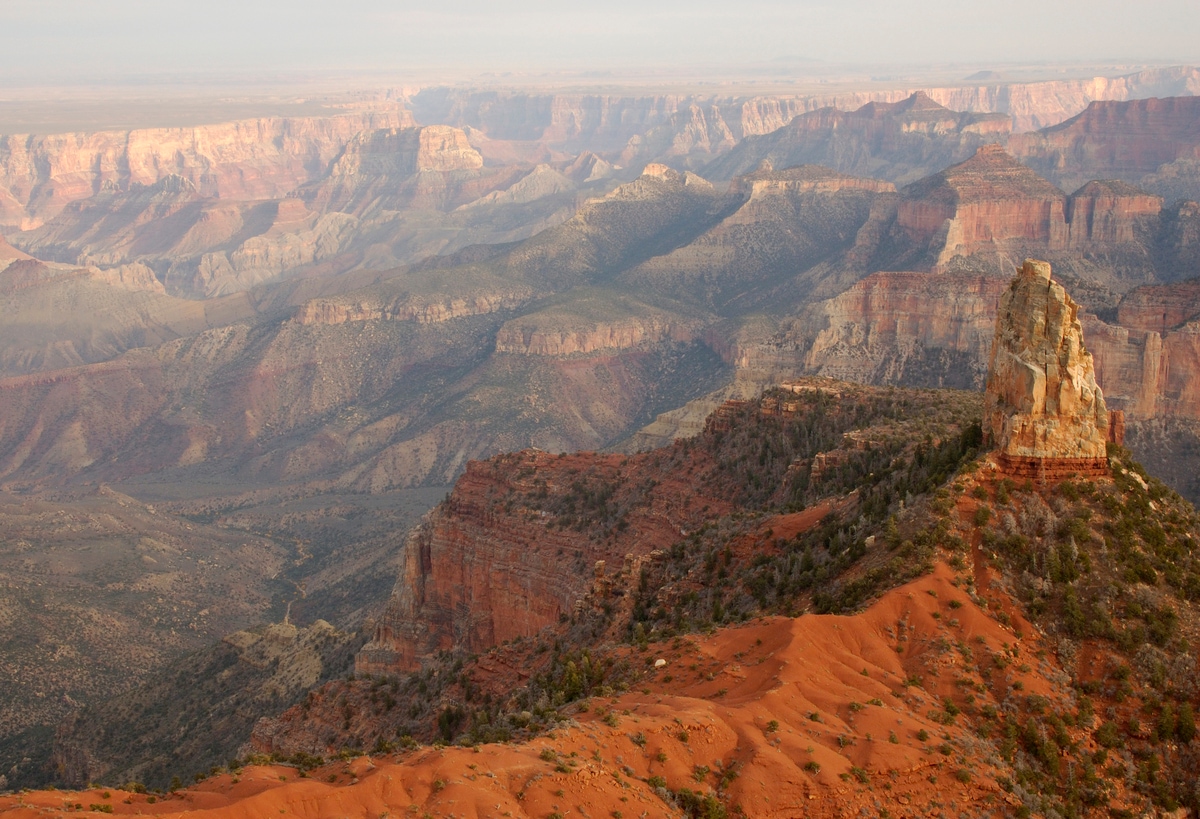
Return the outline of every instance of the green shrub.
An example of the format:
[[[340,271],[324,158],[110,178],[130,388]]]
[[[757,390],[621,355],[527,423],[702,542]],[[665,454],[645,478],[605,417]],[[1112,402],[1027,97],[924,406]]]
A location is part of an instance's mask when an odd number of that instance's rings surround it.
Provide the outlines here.
[[[1122,742],[1120,729],[1115,722],[1110,721],[1106,721],[1093,734],[1095,740],[1102,748],[1112,749],[1120,746]]]

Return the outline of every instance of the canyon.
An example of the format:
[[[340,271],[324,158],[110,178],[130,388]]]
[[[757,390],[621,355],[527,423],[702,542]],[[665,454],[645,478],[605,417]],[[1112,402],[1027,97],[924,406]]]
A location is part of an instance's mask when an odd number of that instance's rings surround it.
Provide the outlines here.
[[[1120,696],[1104,683],[1128,648],[1057,609],[1037,609],[1030,601],[1096,594],[1094,583],[1066,578],[1083,557],[1019,578],[1022,544],[1002,545],[980,509],[1002,508],[1023,519],[1084,488],[1075,518],[1106,526],[1098,512],[1120,497],[1151,498],[1171,518],[1190,508],[1138,474],[1118,446],[1108,472],[1059,476],[1042,488],[1011,489],[1002,453],[982,453],[927,505],[919,501],[890,517],[891,534],[871,529],[883,523],[861,481],[873,456],[862,441],[889,442],[880,464],[929,456],[911,448],[933,421],[941,439],[980,406],[978,395],[869,388],[812,378],[721,409],[698,438],[640,455],[516,453],[474,465],[406,546],[406,562],[387,613],[358,659],[359,678],[329,683],[282,716],[260,722],[253,733],[260,764],[274,758],[326,777],[305,795],[326,800],[369,799],[373,805],[448,805],[481,792],[519,815],[560,808],[579,785],[594,799],[607,799],[593,769],[618,751],[625,801],[642,801],[650,815],[691,804],[748,806],[753,813],[795,805],[824,816],[873,798],[871,782],[887,776],[905,816],[936,760],[966,772],[936,794],[998,813],[1080,797],[1096,804],[1137,803],[1136,784],[1114,764],[1080,794],[1062,780],[1057,755],[1122,759],[1095,709],[1107,706],[1108,723],[1166,697],[1191,707],[1193,656],[1163,652],[1170,683],[1130,670]],[[999,719],[1032,737],[1067,714],[1051,755],[1023,757],[992,731],[982,727]],[[810,559],[800,574],[833,580],[784,588],[778,600],[802,611],[766,616],[793,548]],[[394,751],[386,738],[435,724],[447,741],[459,734],[461,747]],[[222,771],[215,782],[187,795],[216,810],[251,808]],[[1188,709],[1186,737],[1163,782],[1186,798],[1190,788],[1194,713]],[[1002,350],[1025,323],[1039,327],[1068,301],[1060,294],[1032,314],[1002,316],[996,335]],[[804,436],[787,436],[821,416],[821,407],[836,420],[822,459],[804,457]],[[852,536],[856,545],[831,564],[812,559],[815,552],[835,558],[837,529],[856,519],[871,521]],[[486,781],[454,773],[459,753],[493,766]],[[615,571],[604,557],[616,529],[633,550]],[[365,784],[374,776],[404,777],[413,787],[383,793]],[[893,566],[929,558],[911,583],[875,593],[904,579]],[[1178,616],[1194,621],[1192,604],[1141,588],[1144,601],[1176,600]],[[1083,543],[1094,571],[1108,559],[1089,533]],[[785,504],[799,486],[804,500],[825,499],[797,514]],[[1166,734],[1124,733],[1145,752]],[[871,604],[851,615],[820,613],[864,599]],[[1030,789],[1011,789],[1013,777],[1043,773]],[[1071,423],[1073,409],[1048,406],[1047,418]],[[975,544],[980,536],[1003,551],[989,560]],[[819,567],[856,565],[863,568],[830,578]],[[524,786],[506,795],[502,782],[519,772]],[[368,747],[371,762],[357,761],[345,745]],[[820,462],[822,483],[796,483]],[[1200,568],[1188,548],[1178,564],[1190,573]],[[748,469],[735,454],[768,453]],[[556,790],[540,790],[538,760]],[[1049,547],[1032,520],[1021,529]],[[544,612],[528,607],[529,600],[558,601]],[[1049,282],[1033,264],[1024,279]],[[783,474],[783,486],[751,480]],[[346,762],[323,765],[339,747]],[[788,784],[767,787],[761,777],[780,777]],[[723,489],[724,503],[712,503],[711,488]],[[600,555],[590,575],[579,568]],[[292,799],[285,784],[275,799]]]
[[[1013,538],[1004,501],[1031,474],[1046,493],[1065,475],[1131,491],[1131,455],[1105,452],[1121,427],[1133,452],[1190,499],[1198,499],[1200,215],[1190,169],[1197,156],[1194,68],[1095,80],[746,97],[413,90],[326,117],[252,119],[218,126],[7,138],[0,142],[0,524],[16,527],[0,609],[23,627],[9,679],[48,669],[41,686],[2,716],[0,772],[23,787],[57,769],[77,784],[119,776],[165,784],[183,766],[219,767],[253,741],[261,754],[330,756],[344,746],[437,738],[439,719],[483,732],[476,710],[526,740],[550,725],[539,688],[518,704],[514,690],[567,670],[552,645],[639,644],[637,625],[664,652],[668,637],[757,617],[859,611],[924,563],[918,515],[956,503],[951,529],[975,550],[986,531],[971,522],[985,492],[998,518],[991,538]],[[1086,460],[1049,473],[986,459],[951,491],[935,465],[969,450],[1009,279],[1028,256],[1046,261],[1075,301],[1063,300],[1071,387],[1095,387],[1086,436]],[[717,720],[721,687],[676,667],[627,679],[625,708],[648,708],[642,685]],[[856,751],[820,740],[825,775],[788,769],[813,794],[856,788],[835,774],[871,769],[880,741],[855,731]],[[991,571],[974,552],[938,554],[940,576],[904,594],[935,592]],[[855,628],[870,642],[901,609],[923,619],[902,594]],[[1003,799],[999,772],[978,770],[960,798]],[[748,578],[795,543],[808,544],[731,597],[717,580]],[[731,665],[736,638],[721,630],[693,646]],[[1016,569],[996,604],[1014,617],[1029,596]],[[1007,627],[984,607],[969,612],[991,649]],[[190,677],[155,672],[208,645],[187,667],[204,690],[181,698]],[[666,775],[675,800],[689,772],[646,761],[637,776]],[[112,550],[139,529],[176,552]],[[804,635],[764,620],[762,637],[788,652]],[[63,619],[87,608],[109,627],[70,633]],[[66,520],[60,538],[28,535],[30,510],[41,522]],[[136,704],[124,710],[99,695],[98,685],[121,685]],[[217,612],[215,583],[236,586],[241,605]],[[915,656],[878,664],[879,673],[919,674]],[[720,730],[759,731],[754,704]],[[156,613],[152,628],[127,617],[135,597]],[[833,425],[776,441],[805,416]],[[746,783],[717,794],[761,807]],[[978,434],[1014,440],[993,417]],[[85,657],[106,656],[88,685]],[[945,636],[930,613],[923,641]],[[514,765],[543,765],[513,745]],[[896,754],[924,753],[907,734]],[[172,750],[171,730],[196,737]],[[897,699],[898,719],[921,717]],[[788,715],[783,731],[812,728]],[[221,716],[203,733],[204,709]]]
[[[766,159],[777,167],[820,163],[854,176],[875,176],[903,185],[964,159],[983,143],[999,142],[1058,184],[1071,187],[1107,173],[1169,198],[1195,197],[1190,99],[1198,91],[1195,69],[1179,68],[1084,81],[766,97],[543,95],[504,92],[466,93],[446,89],[404,90],[327,117],[268,118],[189,128],[5,137],[0,153],[0,227],[20,234],[20,247],[43,260],[85,266],[149,265],[173,295],[214,297],[286,277],[407,264],[474,244],[519,241],[569,218],[580,199],[604,193],[656,161],[723,181],[748,174]],[[1136,167],[1108,167],[1113,152],[1136,157]],[[1131,134],[1154,132],[1135,147]],[[1146,98],[1174,94],[1170,103]]]
[[[945,384],[979,387],[988,312],[994,310],[995,287],[1026,254],[1046,258],[1101,324],[1095,345],[1100,382],[1135,422],[1167,414],[1194,419],[1187,392],[1188,332],[1123,325],[1123,294],[1172,286],[1197,250],[1196,214],[1118,182],[1090,183],[1069,197],[995,145],[983,145],[966,161],[901,188],[816,167],[756,170],[723,191],[696,175],[652,163],[638,178],[586,203],[570,219],[523,242],[436,265],[298,279],[197,303],[164,294],[136,267],[108,287],[145,294],[133,327],[99,345],[95,328],[70,347],[14,330],[13,376],[0,384],[6,414],[0,424],[0,474],[13,485],[36,486],[75,480],[121,480],[173,470],[217,470],[242,480],[320,481],[332,486],[377,489],[449,482],[470,458],[530,445],[552,450],[610,446],[658,413],[700,396],[732,370],[764,370],[780,376],[826,373],[884,383]],[[61,305],[68,282],[102,280],[18,260],[8,286],[24,310],[35,295]],[[434,144],[467,174],[479,171],[461,140],[443,133]],[[124,396],[122,417],[66,396],[95,392]],[[1127,364],[1158,354],[1151,332],[1166,340],[1170,367]],[[966,311],[945,328],[934,305],[946,297]],[[75,368],[34,372],[55,356]],[[428,396],[447,391],[448,400],[430,406]],[[898,306],[888,296],[898,286],[906,292]],[[896,324],[882,336],[873,326]],[[909,315],[903,331],[896,310]]]
[[[825,108],[856,109],[871,103],[897,103],[918,92],[955,111],[1007,114],[1015,131],[1030,131],[1055,125],[1083,111],[1094,100],[1127,100],[1161,96],[1191,96],[1200,93],[1200,74],[1191,66],[1146,70],[1123,76],[1021,83],[990,83],[983,81],[955,86],[905,87],[880,90],[732,98],[713,95],[685,94],[639,97],[632,95],[549,93],[521,91],[436,88],[420,89],[406,96],[416,121],[466,127],[495,139],[548,144],[560,149],[578,151],[581,145],[598,152],[622,149],[638,136],[637,143],[676,144],[676,150],[701,145],[707,154],[714,143],[725,146],[780,129],[799,115]]]

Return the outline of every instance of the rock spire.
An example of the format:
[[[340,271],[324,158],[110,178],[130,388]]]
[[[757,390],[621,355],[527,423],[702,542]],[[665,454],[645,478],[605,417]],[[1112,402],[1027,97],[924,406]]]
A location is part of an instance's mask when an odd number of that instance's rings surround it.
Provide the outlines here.
[[[985,396],[984,429],[987,442],[996,448],[998,459],[1006,470],[1020,476],[1051,479],[1076,474],[1107,474],[1106,444],[1109,439],[1109,416],[1101,389],[1096,383],[1092,356],[1084,347],[1078,306],[1060,285],[1051,280],[1051,266],[1046,262],[1027,260],[1000,300]]]

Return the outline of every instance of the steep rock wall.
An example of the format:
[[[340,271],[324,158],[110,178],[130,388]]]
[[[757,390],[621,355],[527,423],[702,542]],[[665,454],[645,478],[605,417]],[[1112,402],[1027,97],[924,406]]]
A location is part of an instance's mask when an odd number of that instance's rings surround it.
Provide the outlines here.
[[[1066,247],[1068,235],[1066,220],[1067,197],[1051,184],[1017,162],[997,144],[981,146],[972,158],[905,188],[897,209],[897,224],[919,246],[924,245],[936,252],[937,266],[943,266],[956,256],[969,256],[986,247],[993,247],[1010,240],[1038,243],[1050,249]]]
[[[1027,260],[1000,300],[986,388],[983,426],[985,441],[996,448],[1001,458],[1025,465],[1032,461],[1069,461],[1072,467],[1092,462],[1104,474],[1107,470],[1108,410],[1094,374],[1092,355],[1085,349],[1078,307],[1061,286],[1052,281],[1049,263]]]
[[[1009,285],[999,277],[951,273],[884,272],[871,275],[835,298],[819,303],[774,333],[770,342],[743,341],[727,352],[739,370],[820,375],[863,383],[954,387],[980,389],[984,386],[1000,297]],[[1177,284],[1141,287],[1130,292],[1120,303],[1115,324],[1081,311],[1078,315],[1092,357],[1096,382],[1103,388],[1106,404],[1139,422],[1154,418],[1200,420],[1200,283],[1193,281]]]
[[[205,196],[239,199],[276,198],[325,173],[352,137],[365,130],[402,127],[412,122],[406,112],[398,110],[346,114],[321,118],[267,118],[185,128],[148,129],[39,136],[24,135],[0,136],[0,224],[30,230],[58,213],[69,202],[89,197],[107,187],[125,191],[133,184],[152,185],[173,174],[189,181]]]
[[[996,306],[1006,284],[999,278],[983,276],[948,276],[901,272],[873,274],[837,297],[816,306],[792,334],[813,338],[804,353],[803,371],[863,383],[928,383],[931,377],[944,386],[979,389],[984,384],[986,356],[991,344]],[[951,358],[966,366],[943,367]],[[945,371],[934,375],[934,368]]]
[[[698,323],[663,314],[589,323],[578,323],[565,328],[543,327],[519,318],[506,323],[497,334],[496,352],[533,356],[562,356],[593,353],[601,351],[627,349],[668,341],[689,342],[697,338]]]
[[[570,611],[605,575],[620,571],[635,579],[637,563],[672,543],[703,514],[730,508],[728,500],[706,496],[682,474],[648,487],[639,475],[639,461],[652,456],[597,455],[593,453],[559,456],[533,450],[470,463],[447,500],[435,510],[405,544],[404,568],[370,642],[359,653],[356,665],[358,672],[391,674],[415,669],[425,655],[454,646],[477,652],[516,637],[530,636]],[[620,537],[591,538],[584,529],[562,524],[557,514],[536,508],[536,497],[571,491],[573,486],[613,492],[612,503],[624,506],[628,495],[650,497],[629,511]]]
[[[1200,159],[1200,97],[1186,96],[1121,101],[1123,97],[1097,97],[1083,112],[1062,123],[1038,132],[1014,136],[1009,142],[1009,150],[1022,161],[1045,175],[1072,187],[1092,178],[1114,178],[1136,183],[1143,177],[1174,161]]]
[[[1085,248],[1093,244],[1113,244],[1134,242],[1139,224],[1158,217],[1162,210],[1162,199],[1127,184],[1115,181],[1091,181],[1071,195],[1068,202],[1068,213],[1069,243],[1072,247]]]

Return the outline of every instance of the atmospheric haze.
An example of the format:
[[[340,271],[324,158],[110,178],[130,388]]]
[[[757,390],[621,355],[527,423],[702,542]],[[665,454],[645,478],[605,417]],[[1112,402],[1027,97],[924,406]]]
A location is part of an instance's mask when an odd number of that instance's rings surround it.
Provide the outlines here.
[[[0,4],[0,72],[9,84],[231,75],[247,72],[398,70],[476,76],[490,72],[619,72],[699,67],[718,78],[722,70],[750,67],[785,74],[807,64],[994,64],[1037,61],[1061,63],[1073,61],[1186,62],[1200,58],[1200,5],[1191,0],[1152,0],[1134,5],[1125,0],[1013,0],[1001,4],[971,0],[790,0],[753,0],[737,3],[696,0],[647,3],[627,0],[581,3],[534,0],[443,4],[363,0],[347,4],[318,0],[214,0],[204,3],[163,0],[3,0]]]

